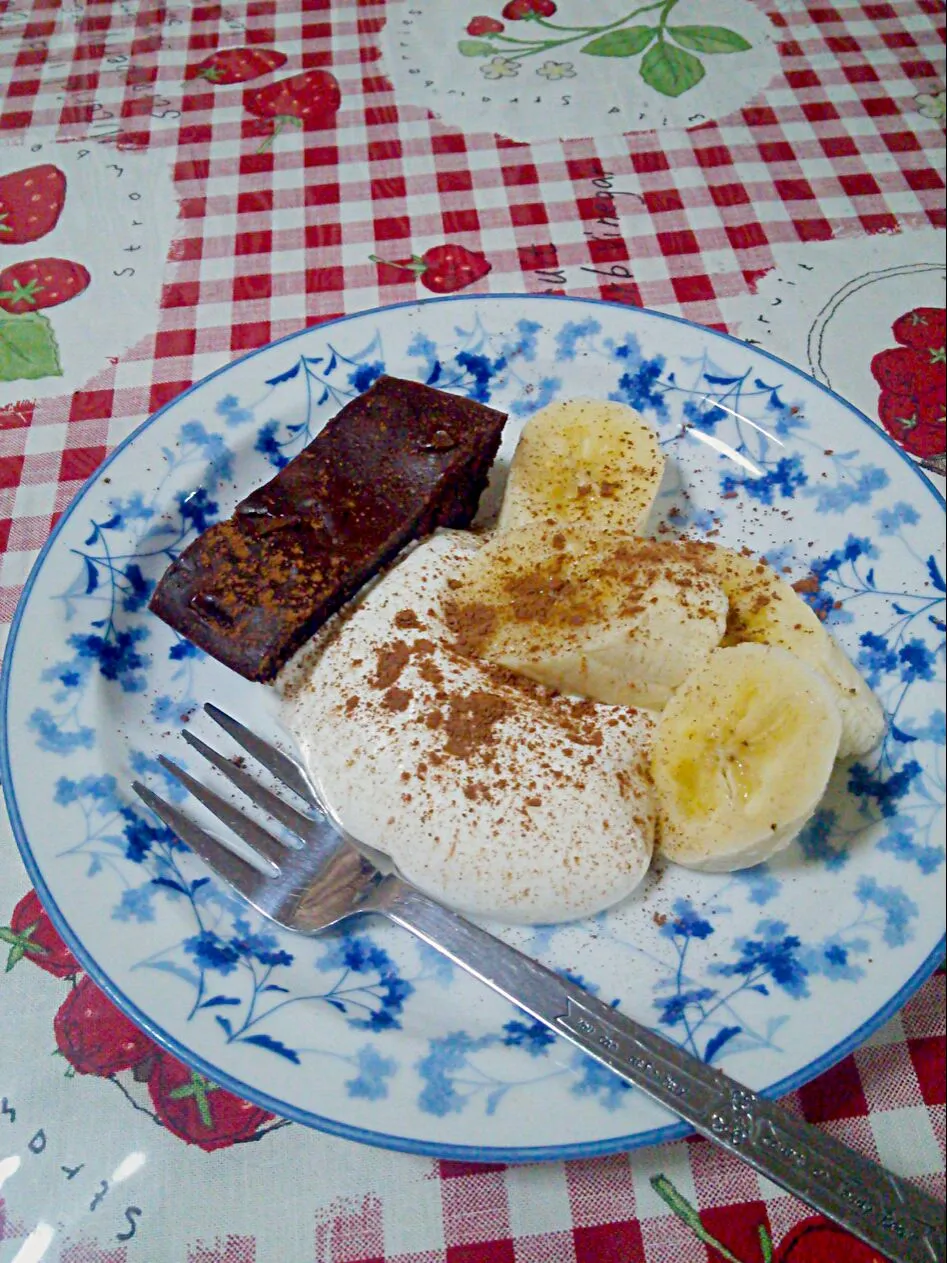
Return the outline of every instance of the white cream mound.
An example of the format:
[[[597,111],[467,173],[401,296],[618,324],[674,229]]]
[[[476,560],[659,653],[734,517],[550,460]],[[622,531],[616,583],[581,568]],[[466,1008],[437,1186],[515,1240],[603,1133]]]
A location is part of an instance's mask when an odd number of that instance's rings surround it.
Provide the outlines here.
[[[587,917],[621,900],[638,885],[650,865],[655,817],[647,772],[653,722],[646,712],[567,698],[491,664],[466,657],[455,648],[441,608],[477,540],[457,532],[443,532],[408,553],[392,571],[368,591],[322,643],[302,654],[289,674],[283,719],[294,735],[309,770],[343,827],[358,839],[390,855],[405,878],[437,900],[472,914],[513,922],[558,922]]]

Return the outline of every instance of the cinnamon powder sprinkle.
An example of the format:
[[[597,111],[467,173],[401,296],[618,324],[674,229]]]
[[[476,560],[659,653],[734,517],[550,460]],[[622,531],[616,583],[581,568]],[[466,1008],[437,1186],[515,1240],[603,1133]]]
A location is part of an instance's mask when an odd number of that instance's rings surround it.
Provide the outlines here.
[[[407,690],[393,686],[386,690],[381,703],[385,709],[394,712],[404,712],[410,704],[413,695]]]
[[[448,627],[455,638],[453,648],[459,653],[465,656],[476,656],[479,650],[491,637],[498,621],[498,611],[491,605],[484,603],[462,603],[451,597],[444,601],[444,616]]]
[[[551,551],[542,565],[525,565],[513,551],[499,549],[493,559],[495,568],[486,588],[474,578],[469,600],[450,596],[444,603],[444,617],[455,639],[454,650],[468,657],[490,656],[487,650],[504,623],[522,628],[561,628],[570,632],[621,617],[633,618],[641,612],[649,590],[663,578],[694,596],[718,591],[716,579],[706,564],[712,546],[702,541],[641,539],[603,542],[599,551],[590,550],[579,555],[567,551],[567,541],[562,532],[553,532],[550,539]]]
[[[379,689],[386,689],[395,684],[399,678],[404,668],[410,660],[411,652],[406,642],[398,640],[377,650],[377,663],[375,675],[372,684]]]
[[[446,753],[468,761],[483,751],[483,747],[494,745],[494,726],[511,713],[510,701],[501,695],[478,689],[464,695],[459,695],[449,698],[447,714],[443,725],[447,740],[444,748]]]

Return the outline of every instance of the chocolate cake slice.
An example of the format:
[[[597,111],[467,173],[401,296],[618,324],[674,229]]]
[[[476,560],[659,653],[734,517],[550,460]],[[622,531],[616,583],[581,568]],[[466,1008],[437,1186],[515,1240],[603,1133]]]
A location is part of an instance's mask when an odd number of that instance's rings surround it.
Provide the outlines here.
[[[296,458],[238,505],[232,518],[207,528],[163,574],[149,607],[182,635],[251,681],[269,681],[315,630],[406,544],[440,527],[466,527],[473,518],[499,443],[506,415],[484,405],[408,381],[382,376],[369,390],[346,405]]]

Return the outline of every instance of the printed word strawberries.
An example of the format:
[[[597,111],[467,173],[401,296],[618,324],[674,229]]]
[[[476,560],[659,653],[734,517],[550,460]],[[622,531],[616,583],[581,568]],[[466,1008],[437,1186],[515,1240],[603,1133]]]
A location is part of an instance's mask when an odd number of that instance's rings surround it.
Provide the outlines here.
[[[30,890],[17,904],[12,913],[10,926],[0,928],[0,942],[10,945],[5,968],[7,973],[22,960],[28,959],[55,977],[64,978],[75,975],[79,970],[79,966],[58,934],[34,891]]]
[[[333,125],[342,99],[337,79],[326,70],[311,70],[246,92],[244,96],[244,104],[248,112],[264,119],[273,119],[274,130],[262,147],[266,149],[285,126],[314,128]]]
[[[14,264],[0,272],[0,309],[12,314],[34,311],[59,305],[81,294],[90,283],[90,273],[81,264],[57,258],[41,258]]]
[[[270,1113],[222,1089],[203,1076],[171,1058],[164,1057],[156,1065],[148,1081],[149,1091],[157,1116],[167,1129],[186,1141],[209,1151],[250,1138],[262,1125],[273,1117]]]
[[[153,1041],[120,1012],[87,977],[83,976],[54,1016],[54,1032],[59,1050],[78,1073],[105,1076],[134,1067],[157,1051]]]
[[[216,85],[228,85],[246,82],[276,70],[283,66],[287,60],[286,55],[276,50],[247,47],[236,47],[217,51],[195,66],[189,67],[186,75],[186,79],[202,79]]]
[[[491,265],[483,254],[455,244],[445,244],[428,249],[420,256],[413,256],[407,261],[387,261],[372,255],[370,260],[380,265],[382,279],[391,282],[403,279],[397,275],[387,277],[384,270],[388,268],[411,272],[431,293],[442,294],[453,293],[465,288],[479,280],[491,270]]]
[[[30,243],[43,237],[56,226],[65,202],[67,182],[64,173],[53,164],[43,164],[13,172],[0,178],[0,244],[16,245]]]

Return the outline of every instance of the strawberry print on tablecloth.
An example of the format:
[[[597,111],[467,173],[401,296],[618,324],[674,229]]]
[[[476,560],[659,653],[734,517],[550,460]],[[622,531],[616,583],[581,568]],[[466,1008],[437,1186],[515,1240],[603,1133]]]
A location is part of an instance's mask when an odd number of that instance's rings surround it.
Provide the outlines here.
[[[208,1153],[262,1137],[289,1124],[264,1109],[229,1092],[165,1052],[147,1034],[136,1027],[81,970],[57,932],[34,891],[29,889],[12,910],[9,926],[0,926],[0,942],[8,947],[5,973],[28,961],[70,985],[52,1021],[56,1048],[66,1065],[65,1076],[89,1075],[114,1083],[137,1110],[146,1112],[171,1135]],[[752,1208],[738,1208],[711,1224],[664,1173],[651,1176],[650,1186],[691,1235],[728,1263],[842,1263],[886,1263],[878,1255],[820,1216],[807,1217],[777,1241],[762,1213],[754,1222]]]
[[[34,891],[30,890],[15,906],[9,926],[0,926],[0,942],[9,948],[4,971],[9,973],[24,957],[55,977],[68,978],[78,975],[79,966],[54,927]]]
[[[451,294],[467,288],[480,280],[490,272],[491,264],[483,254],[456,243],[447,243],[426,249],[422,255],[413,255],[407,260],[386,260],[373,255],[369,258],[378,265],[380,283],[394,284],[403,281],[405,272],[413,275],[424,288],[435,294]]]
[[[944,234],[933,231],[917,231],[783,247],[774,252],[778,264],[758,282],[756,293],[742,303],[736,325],[742,338],[798,365],[875,421],[938,482],[944,473],[944,288],[947,275]],[[826,435],[826,446],[832,446],[832,435]]]
[[[17,263],[0,271],[0,309],[14,316],[61,305],[82,293],[90,283],[90,273],[80,264],[57,258],[39,258]]]
[[[283,129],[332,128],[342,99],[339,84],[332,72],[316,69],[281,79],[247,91],[244,97],[244,106],[248,113],[264,120],[265,126],[258,134],[265,136],[260,150],[267,150]]]
[[[204,80],[211,84],[225,86],[247,82],[279,69],[287,62],[287,55],[277,50],[242,47],[232,47],[219,50],[189,68],[185,78]]]
[[[871,371],[880,388],[878,415],[883,426],[896,441],[928,468],[942,474],[945,470],[947,379],[945,354],[945,308],[919,307],[905,313],[892,325],[892,335],[898,346],[878,352],[871,360]]]
[[[65,203],[67,184],[66,177],[60,168],[51,163],[26,166],[0,177],[0,245],[21,245],[36,241],[48,234],[56,226]]]
[[[720,1216],[723,1225],[711,1232],[699,1212],[665,1175],[652,1176],[650,1183],[653,1190],[698,1240],[708,1247],[713,1260],[721,1259],[729,1263],[888,1263],[877,1251],[857,1240],[841,1228],[818,1215],[807,1218],[796,1224],[782,1239],[775,1243],[768,1223],[761,1219],[754,1220],[736,1206],[729,1215],[725,1210]]]
[[[33,890],[29,890],[14,907],[8,926],[0,926],[0,944],[7,948],[4,972],[8,973],[26,961],[72,984],[52,1020],[56,1049],[67,1065],[66,1075],[83,1074],[113,1081],[139,1110],[145,1110],[171,1134],[208,1152],[258,1137],[265,1125],[281,1126],[272,1114],[228,1092],[167,1054],[144,1032],[138,1029],[84,973],[62,940]]]
[[[529,141],[697,126],[732,113],[765,89],[780,67],[770,19],[747,0],[718,0],[711,11],[694,0],[669,0],[662,4],[607,0],[593,6],[571,0],[481,0],[474,6],[445,5],[437,0],[405,0],[390,4],[383,37],[384,69],[394,82],[399,100],[424,106],[450,124],[466,128],[474,112],[478,130],[490,130],[514,140]]]
[[[117,153],[99,145],[38,143],[0,149],[0,407],[23,400],[65,395],[83,386],[141,338],[153,333],[160,301],[162,277],[178,214],[168,159],[159,153]]]
[[[55,307],[81,294],[89,286],[90,274],[83,266],[62,258],[30,258],[5,265],[5,252],[0,250],[0,380],[30,379],[62,373],[53,325],[38,312]],[[67,196],[67,178],[58,166],[50,163],[22,167],[0,177],[0,247],[30,246],[52,232],[59,221]]]

